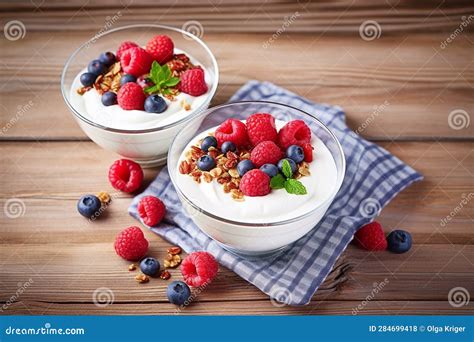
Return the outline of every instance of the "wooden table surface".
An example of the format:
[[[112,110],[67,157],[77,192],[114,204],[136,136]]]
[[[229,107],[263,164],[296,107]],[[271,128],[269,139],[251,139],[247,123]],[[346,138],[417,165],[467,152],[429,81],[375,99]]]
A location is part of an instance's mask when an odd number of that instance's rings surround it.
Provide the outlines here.
[[[166,281],[154,279],[146,285],[136,283],[127,263],[116,256],[112,246],[115,235],[126,226],[138,224],[126,212],[132,197],[113,191],[107,180],[108,167],[118,156],[103,150],[87,139],[66,107],[60,93],[60,73],[67,57],[82,43],[94,35],[120,11],[120,18],[112,27],[136,23],[161,23],[179,27],[191,20],[198,20],[203,28],[203,38],[218,59],[221,77],[214,104],[222,103],[249,79],[268,80],[315,101],[339,105],[346,110],[348,124],[366,138],[376,142],[422,173],[426,180],[410,187],[391,202],[378,219],[388,231],[397,228],[411,231],[415,244],[409,253],[398,255],[387,252],[368,253],[350,245],[309,305],[301,307],[273,305],[269,298],[229,270],[222,269],[217,280],[180,314],[350,314],[361,304],[360,314],[473,314],[474,299],[458,307],[449,303],[448,294],[454,288],[474,296],[473,124],[469,122],[474,112],[474,34],[474,9],[469,1],[410,3],[406,1],[388,1],[375,5],[368,1],[309,2],[271,1],[182,1],[172,4],[147,0],[123,1],[38,1],[0,1],[0,16],[2,25],[20,21],[20,37],[1,37],[0,116],[0,202],[3,208],[0,215],[0,307],[2,314],[174,314],[176,307],[166,302]],[[91,225],[76,213],[76,201],[83,193],[110,191],[115,198],[104,217]],[[151,253],[163,259],[170,244],[147,231]],[[93,292],[102,288],[113,290],[113,304],[101,307],[94,304]],[[376,38],[360,35],[359,29],[369,20],[376,21]],[[158,168],[145,171],[147,183],[157,174]],[[280,29],[280,33],[267,48],[262,46]],[[374,285],[386,282],[382,290],[373,295]],[[19,206],[17,213],[10,208],[16,202]],[[173,279],[180,278],[178,271],[172,271]]]

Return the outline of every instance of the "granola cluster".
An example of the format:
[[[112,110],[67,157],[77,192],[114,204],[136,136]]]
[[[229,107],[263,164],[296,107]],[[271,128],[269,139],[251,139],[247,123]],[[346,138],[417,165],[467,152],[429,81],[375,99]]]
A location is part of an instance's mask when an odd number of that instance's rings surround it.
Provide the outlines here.
[[[107,72],[103,75],[98,75],[93,85],[86,87],[84,86],[77,89],[77,94],[81,95],[93,88],[101,95],[108,91],[112,91],[117,93],[120,87],[120,81],[123,73],[120,62],[117,62],[110,66]]]

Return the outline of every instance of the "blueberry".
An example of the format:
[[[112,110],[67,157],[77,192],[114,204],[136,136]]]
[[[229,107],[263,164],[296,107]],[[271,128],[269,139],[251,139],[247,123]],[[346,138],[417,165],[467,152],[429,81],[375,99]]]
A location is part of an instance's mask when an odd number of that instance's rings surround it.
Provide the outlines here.
[[[279,161],[277,165],[279,170],[283,173],[282,167],[283,165],[283,161],[286,160],[289,162],[291,169],[293,175],[295,173],[297,169],[297,165],[296,165],[295,161],[289,158],[284,158]]]
[[[117,104],[117,96],[114,92],[110,92],[110,91],[104,93],[101,98],[101,101],[104,106],[109,106]]]
[[[302,148],[300,146],[296,145],[292,145],[288,147],[286,152],[286,156],[291,159],[296,163],[300,163],[301,162],[304,160],[304,152]]]
[[[388,248],[391,252],[398,253],[404,253],[406,252],[411,248],[412,244],[412,238],[410,233],[403,230],[394,230],[388,235],[387,240],[388,244]]]
[[[160,263],[155,258],[151,257],[147,257],[140,262],[140,269],[143,273],[147,275],[152,276],[156,275],[160,269]]]
[[[191,293],[190,289],[187,284],[181,281],[173,281],[168,285],[167,290],[167,296],[170,303],[177,305],[184,305],[191,295]]]
[[[201,149],[207,153],[210,147],[215,147],[216,149],[218,144],[216,138],[212,136],[206,136],[201,143]]]
[[[249,171],[255,168],[254,164],[249,160],[247,159],[240,161],[237,166],[237,170],[240,176],[243,177],[244,174]]]
[[[98,60],[94,60],[90,62],[88,66],[88,72],[93,74],[98,75],[105,73],[106,69],[106,67],[103,63]]]
[[[84,195],[84,196],[80,198],[77,204],[77,208],[79,213],[83,216],[87,218],[91,218],[100,214],[101,203],[98,197],[97,197],[93,195]]]
[[[151,113],[160,113],[164,112],[167,108],[167,104],[166,102],[161,96],[157,95],[152,95],[148,97],[147,97],[144,104],[144,108],[146,112]]]
[[[221,149],[224,154],[230,151],[233,152],[237,151],[236,150],[236,146],[233,142],[229,141],[225,141],[227,142],[222,143]]]
[[[211,156],[207,155],[204,155],[198,159],[197,164],[198,168],[202,171],[209,171],[215,167],[216,165],[215,161]]]
[[[82,74],[81,73],[80,80],[81,84],[86,87],[88,86],[92,86],[94,83],[97,77],[98,76],[92,73],[87,72]]]
[[[120,85],[122,86],[127,83],[132,82],[136,82],[136,77],[132,75],[128,74],[123,74],[120,80]]]
[[[279,171],[277,167],[275,165],[271,164],[265,164],[260,167],[260,170],[266,173],[269,177],[273,177],[277,175]]]
[[[116,59],[115,55],[111,52],[104,52],[106,53],[102,53],[99,57],[99,61],[105,65],[106,67],[111,66],[114,62],[115,64]]]

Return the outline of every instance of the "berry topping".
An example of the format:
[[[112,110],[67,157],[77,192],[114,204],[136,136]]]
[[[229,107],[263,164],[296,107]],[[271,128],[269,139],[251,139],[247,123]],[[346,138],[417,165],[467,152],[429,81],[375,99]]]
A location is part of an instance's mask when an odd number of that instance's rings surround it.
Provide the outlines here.
[[[117,96],[114,92],[108,91],[103,94],[101,98],[101,101],[104,106],[109,106],[117,104]]]
[[[254,169],[247,172],[241,179],[239,187],[243,194],[247,196],[264,196],[271,192],[270,183],[270,177],[264,172],[259,169]]]
[[[106,67],[103,63],[98,60],[94,60],[90,62],[88,66],[88,72],[93,74],[98,75],[105,73],[106,69]]]
[[[148,242],[145,238],[143,233],[141,229],[135,226],[132,226],[127,228],[120,232],[116,238],[114,246],[117,254],[121,257],[127,260],[132,261],[138,260],[145,256],[148,250]]]
[[[311,132],[310,128],[306,125],[304,121],[300,120],[294,120],[289,122],[284,126],[280,130],[278,134],[278,142],[280,147],[285,150],[291,145],[296,145],[303,146],[307,143],[310,143],[311,137]]]
[[[202,95],[207,92],[208,88],[205,82],[204,71],[202,68],[195,68],[184,71],[181,75],[179,86],[179,90],[184,93],[194,96],[198,96]]]
[[[137,83],[133,83],[129,82],[120,88],[117,94],[117,101],[119,105],[122,109],[129,110],[144,110],[144,104],[146,96],[145,95],[142,88]]]
[[[271,164],[275,164],[279,161],[282,156],[282,153],[279,147],[272,141],[264,141],[257,144],[251,152],[251,160],[257,168],[267,163]]]
[[[246,124],[248,136],[252,146],[255,146],[261,142],[266,141],[270,141],[277,142],[278,134],[275,125],[275,121],[274,117],[270,114],[264,113],[257,113],[252,115],[247,119]]]
[[[408,251],[411,247],[412,245],[412,238],[410,233],[406,231],[402,230],[394,230],[389,234],[387,238],[388,248],[391,252],[398,253],[404,253]]]
[[[181,272],[183,276],[186,283],[190,286],[197,287],[208,284],[214,279],[217,274],[218,270],[218,264],[213,256],[207,252],[201,251],[189,254],[183,261],[181,267]]]
[[[79,213],[83,216],[87,218],[91,218],[100,214],[101,202],[98,197],[97,197],[93,195],[85,195],[81,197],[77,203],[77,209]]]
[[[206,136],[201,143],[201,149],[206,152],[208,152],[209,148],[212,147],[217,148],[217,140],[215,137],[211,136]],[[223,153],[225,153],[224,151]]]
[[[278,167],[273,164],[265,164],[260,167],[260,170],[264,172],[271,178],[275,176],[279,173],[279,171]]]
[[[255,165],[249,160],[248,159],[244,159],[237,164],[237,170],[241,178],[244,174],[253,169],[255,169]]]
[[[215,167],[216,165],[215,161],[211,156],[207,155],[204,155],[200,157],[197,162],[197,167],[202,171],[209,171]]]
[[[81,84],[86,87],[91,86],[93,85],[98,75],[88,72],[86,73],[81,74],[80,79]]]
[[[170,37],[166,35],[157,35],[148,42],[146,46],[146,50],[153,58],[155,60],[161,65],[162,65],[169,61],[173,57],[174,51],[174,44]]]
[[[155,84],[148,78],[148,74],[147,74],[139,76],[136,80],[136,83],[140,85],[143,89],[153,86]]]
[[[222,153],[226,154],[226,153],[230,151],[230,152],[234,152],[236,151],[236,147],[235,144],[230,141],[226,141],[221,145],[221,149]]]
[[[314,149],[310,143],[307,143],[303,145],[304,155],[304,161],[308,162],[309,163],[313,161],[313,151]]]
[[[168,286],[166,291],[169,302],[173,304],[181,306],[186,304],[191,295],[191,293],[190,289],[187,284],[181,281],[172,281]]]
[[[152,257],[147,257],[140,262],[140,269],[145,275],[152,276],[156,275],[159,272],[160,268],[160,264],[157,259],[156,259]]]
[[[135,43],[130,41],[126,41],[122,43],[121,44],[116,53],[116,55],[117,59],[121,60],[122,54],[129,49],[133,47],[140,47]]]
[[[133,192],[139,188],[142,182],[143,178],[143,173],[142,169],[139,164],[133,161],[125,159],[121,159],[114,162],[110,168],[109,171],[108,177],[111,184],[115,189],[129,193]]]
[[[219,126],[215,132],[215,136],[218,142],[218,145],[221,146],[224,142],[229,141],[233,143],[237,146],[243,146],[248,144],[248,138],[245,124],[239,120],[233,119],[228,119]]]
[[[286,151],[286,156],[291,159],[296,163],[299,163],[303,161],[305,157],[304,150],[300,146],[296,145],[292,145],[288,147]]]
[[[127,83],[132,82],[136,82],[136,77],[130,74],[123,74],[120,80],[120,85],[122,86]]]
[[[160,113],[164,112],[167,108],[168,107],[166,102],[163,97],[162,97],[158,95],[152,95],[148,97],[147,97],[144,104],[144,108],[146,112],[151,113]]]
[[[372,251],[381,251],[387,249],[387,241],[384,234],[382,227],[378,222],[374,221],[361,227],[355,234],[354,238],[357,243],[361,248]]]
[[[146,225],[151,226],[156,226],[164,217],[166,213],[166,209],[164,204],[159,198],[152,196],[144,196],[140,201],[137,208],[140,217]]]
[[[280,172],[281,172],[284,174],[285,174],[283,171],[283,165],[285,160],[288,161],[289,164],[291,168],[291,175],[288,175],[287,178],[291,178],[293,174],[297,171],[297,166],[294,160],[293,160],[289,158],[285,158],[280,160],[277,165]],[[286,173],[288,173],[287,171]]]
[[[108,67],[115,63],[116,61],[115,55],[111,52],[104,52],[106,53],[102,53],[99,57],[99,61]]]
[[[121,58],[121,62],[122,68],[126,74],[130,74],[137,77],[150,71],[151,65],[153,60],[149,53],[145,50],[139,47],[132,47],[124,52]]]

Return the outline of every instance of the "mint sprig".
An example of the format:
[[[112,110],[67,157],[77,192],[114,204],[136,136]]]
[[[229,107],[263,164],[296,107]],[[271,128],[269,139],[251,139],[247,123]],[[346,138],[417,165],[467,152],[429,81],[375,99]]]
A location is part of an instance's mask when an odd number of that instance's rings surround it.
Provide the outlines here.
[[[290,177],[292,177],[292,171],[290,163],[285,159],[282,164],[282,170],[283,174],[278,174],[271,178],[270,185],[271,189],[285,189],[289,194],[302,195],[307,194],[307,190],[303,184],[299,181]]]
[[[155,85],[145,88],[144,91],[148,94],[159,93],[166,95],[171,93],[170,89],[178,84],[180,80],[178,77],[172,77],[172,73],[169,67],[165,64],[161,67],[157,61],[153,61],[150,72],[148,77]]]

